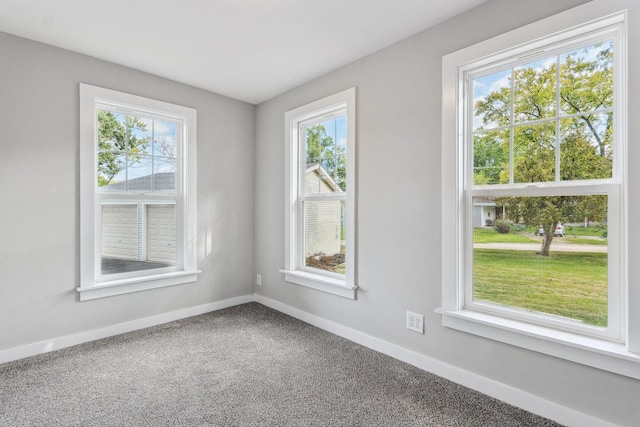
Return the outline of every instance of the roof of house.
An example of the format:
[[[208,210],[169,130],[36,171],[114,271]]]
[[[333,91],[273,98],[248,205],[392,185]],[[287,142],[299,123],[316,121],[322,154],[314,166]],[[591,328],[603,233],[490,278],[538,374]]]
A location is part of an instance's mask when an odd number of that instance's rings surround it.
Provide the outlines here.
[[[109,184],[101,188],[108,191],[173,191],[176,189],[175,174],[174,172],[161,172],[124,181]]]
[[[326,170],[322,166],[321,164],[316,162],[317,163],[306,163],[306,172],[307,174],[311,172],[315,171],[326,184],[335,192],[343,192],[343,191]]]

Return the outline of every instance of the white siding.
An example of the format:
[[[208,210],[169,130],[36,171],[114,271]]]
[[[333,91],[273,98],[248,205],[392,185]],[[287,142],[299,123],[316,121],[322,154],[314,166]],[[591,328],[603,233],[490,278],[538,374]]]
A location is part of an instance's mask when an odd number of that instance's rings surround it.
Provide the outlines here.
[[[333,193],[334,191],[331,186],[327,184],[326,180],[321,180],[317,169],[307,172],[306,174],[305,187],[306,194],[318,194]]]
[[[341,213],[342,209],[340,201],[329,201],[325,202],[309,202],[305,203],[305,251],[307,256],[321,253],[332,255],[340,252],[341,220]]]
[[[328,201],[326,202],[306,202],[304,219],[305,223],[305,256],[323,253],[327,255],[332,255],[340,252],[341,237],[342,205],[341,201]],[[317,168],[306,172],[305,187],[306,194],[330,193],[334,192],[333,188],[320,178]]]

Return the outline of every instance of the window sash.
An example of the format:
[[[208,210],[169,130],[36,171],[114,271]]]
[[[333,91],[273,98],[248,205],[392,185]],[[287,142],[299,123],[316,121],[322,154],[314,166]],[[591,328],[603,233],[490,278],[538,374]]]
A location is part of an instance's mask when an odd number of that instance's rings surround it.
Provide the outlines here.
[[[180,202],[180,197],[160,194],[148,195],[119,195],[115,198],[113,194],[102,194],[96,193],[95,216],[96,225],[95,242],[96,247],[95,258],[96,283],[108,282],[132,278],[178,272],[185,270],[185,261],[187,258],[186,248],[184,244],[184,238],[186,231],[183,208]],[[102,259],[102,243],[103,212],[102,207],[109,204],[119,205],[121,204],[130,205],[134,205],[142,204],[146,207],[150,205],[174,205],[176,210],[176,218],[175,222],[176,232],[176,262],[174,266],[145,270],[139,270],[128,272],[109,274],[103,274],[101,265]]]
[[[524,126],[555,122],[555,180],[536,183],[541,185],[574,186],[577,181],[563,181],[559,180],[560,170],[560,147],[559,122],[564,119],[599,113],[613,112],[613,129],[617,132],[622,132],[621,115],[616,111],[621,102],[620,95],[621,76],[624,63],[621,50],[625,47],[621,41],[621,33],[619,21],[602,28],[600,28],[546,45],[540,46],[541,41],[516,49],[514,54],[490,56],[478,61],[472,62],[459,67],[459,77],[462,84],[461,105],[464,141],[464,185],[466,189],[473,188],[511,186],[516,185],[513,181],[513,142],[514,134],[513,129]],[[511,78],[513,86],[513,68],[543,59],[559,55],[607,41],[613,41],[613,84],[614,96],[612,108],[600,108],[573,114],[565,114],[561,112],[559,95],[560,91],[560,77],[556,77],[554,85],[556,95],[554,116],[537,120],[518,122],[514,119],[513,104],[514,87],[510,87],[511,95],[510,108],[511,116],[509,124],[480,130],[474,130],[473,121],[474,112],[473,91],[473,80],[498,72],[511,70],[512,74]],[[501,130],[510,130],[509,171],[509,184],[495,184],[479,185],[473,183],[473,136]],[[619,143],[620,137],[614,137],[612,141],[613,157],[612,178],[587,181],[621,183],[623,171],[619,152],[622,148]],[[556,64],[558,76],[560,71],[559,64]]]
[[[97,179],[93,181],[95,182],[97,195],[105,193],[111,196],[125,194],[154,194],[152,195],[165,194],[181,195],[185,193],[184,178],[184,173],[186,166],[185,156],[186,130],[186,124],[184,119],[176,117],[167,113],[161,113],[143,108],[128,106],[111,102],[95,101],[95,120],[96,126],[95,149],[95,169],[97,173],[98,157],[98,152],[106,152],[126,155],[130,154],[127,146],[125,151],[107,150],[99,150],[98,145],[97,127],[98,119],[98,112],[102,110],[149,120],[155,123],[157,121],[170,123],[176,125],[176,150],[175,157],[170,157],[175,159],[175,191],[154,191],[153,189],[149,191],[120,190],[112,190],[106,191],[102,188],[97,186]],[[144,157],[159,158],[166,158],[166,156],[157,156],[153,149],[149,155],[145,154]],[[155,127],[151,132],[152,141],[156,136]],[[155,174],[155,170],[152,169],[150,173]],[[127,166],[126,170],[128,174],[129,167]],[[127,175],[127,182],[130,180]]]
[[[323,122],[345,116],[347,121],[351,120],[347,115],[347,111],[346,106],[337,106],[323,111],[317,114],[312,115],[304,120],[298,122],[298,136],[297,140],[298,152],[298,177],[296,185],[297,187],[297,212],[298,224],[296,232],[297,236],[297,253],[296,257],[298,270],[342,280],[346,279],[346,274],[342,274],[316,268],[305,266],[306,255],[305,250],[305,217],[304,206],[305,202],[332,201],[345,201],[345,211],[349,202],[346,191],[338,193],[329,193],[307,194],[305,188],[307,164],[306,160],[307,156],[306,147],[306,130],[307,128]],[[345,151],[347,158],[350,154],[348,144]],[[349,186],[349,176],[347,173],[347,186]]]
[[[540,325],[622,343],[625,329],[624,325],[623,270],[623,265],[620,261],[624,252],[620,235],[620,226],[618,206],[620,206],[621,186],[617,185],[602,185],[600,186],[586,186],[577,191],[570,191],[571,195],[606,195],[608,199],[608,242],[607,247],[608,269],[607,278],[608,294],[607,301],[608,325],[602,328],[566,320],[541,312],[531,312],[515,307],[502,306],[482,301],[474,301],[473,292],[473,253],[474,249],[473,240],[473,198],[479,196],[534,196],[569,195],[566,190],[555,188],[550,192],[542,193],[533,189],[525,195],[521,192],[514,193],[510,191],[466,191],[463,202],[464,210],[464,235],[462,239],[463,254],[461,279],[463,290],[461,308],[497,315]]]

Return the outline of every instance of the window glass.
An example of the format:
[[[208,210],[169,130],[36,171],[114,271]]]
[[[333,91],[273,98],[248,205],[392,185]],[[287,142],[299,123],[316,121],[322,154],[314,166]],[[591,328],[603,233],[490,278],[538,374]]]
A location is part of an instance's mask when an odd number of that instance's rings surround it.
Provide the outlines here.
[[[607,327],[608,287],[608,250],[606,217],[607,195],[585,195],[581,196],[535,197],[473,197],[474,212],[478,219],[494,218],[495,227],[485,227],[486,223],[477,224],[473,233],[473,301],[477,303],[490,303],[496,306],[514,308],[523,313],[533,312],[599,327]],[[503,218],[519,218],[514,222],[503,222]],[[548,256],[539,255],[547,246]]]
[[[469,81],[472,100],[468,122],[472,163],[466,166],[473,174],[465,189],[470,195],[473,224],[472,271],[467,277],[469,288],[466,292],[467,306],[519,316],[604,328],[609,326],[610,261],[608,247],[609,204],[618,191],[616,187],[597,187],[599,182],[613,178],[614,151],[613,147],[614,45],[610,39],[575,48],[557,49],[557,54],[540,56],[520,65],[518,58],[501,70],[481,71]],[[492,191],[477,193],[479,187],[489,185]]]
[[[304,178],[304,184],[302,201],[304,219],[303,223],[304,251],[302,265],[308,268],[318,269],[341,274],[345,274],[346,234],[345,207],[347,181],[346,166],[347,162],[346,115],[342,112],[328,118],[318,119],[304,125],[300,136],[304,139]],[[323,200],[324,196],[331,197],[331,200]]]
[[[176,123],[156,118],[99,108],[97,115],[98,141],[98,156],[97,173],[98,191],[102,193],[128,193],[152,195],[156,193],[173,193],[177,192],[176,179],[180,126]],[[176,266],[176,204],[156,204],[145,198],[123,202],[107,198],[102,203],[101,275],[117,274]]]
[[[333,272],[341,274],[345,274],[346,234],[346,228],[344,222],[344,201],[334,200],[336,201],[310,201],[304,202],[304,225],[305,229],[304,240],[305,255],[304,260],[304,266]]]

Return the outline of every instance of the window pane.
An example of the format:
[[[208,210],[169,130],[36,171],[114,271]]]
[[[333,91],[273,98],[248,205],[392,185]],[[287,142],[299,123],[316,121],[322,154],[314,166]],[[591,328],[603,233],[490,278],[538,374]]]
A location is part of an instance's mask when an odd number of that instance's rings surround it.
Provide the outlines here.
[[[304,266],[345,274],[346,235],[344,210],[345,206],[344,201],[315,201],[313,202],[304,202],[304,241],[305,255]]]
[[[153,192],[176,192],[176,158],[154,157]]]
[[[561,109],[564,114],[582,114],[598,110],[612,109],[613,103],[613,41],[608,41],[603,43],[592,45],[564,54],[560,56],[560,71]]]
[[[509,183],[509,130],[502,131],[491,131],[484,133],[474,135],[473,140],[473,183],[477,185],[488,184]]]
[[[98,169],[97,184],[101,191],[125,191],[126,173],[126,155],[124,154],[111,152],[98,152]]]
[[[505,126],[510,124],[511,110],[511,69],[477,78],[473,80],[473,129],[488,129],[500,126]]]
[[[176,266],[176,222],[175,205],[117,204],[102,204],[102,225],[101,270],[104,275],[137,271]]]
[[[593,326],[606,327],[608,315],[607,307],[608,273],[607,232],[606,216],[607,208],[607,196],[603,195],[583,196],[529,197],[474,197],[473,302],[486,302],[523,311],[529,311],[566,318]],[[484,223],[475,222],[475,217],[486,219],[487,215],[500,218],[489,227]]]
[[[125,115],[119,113],[103,110],[98,110],[98,146],[99,150],[122,152],[126,151],[126,122]]]
[[[128,156],[127,184],[126,187],[127,191],[150,192],[152,187],[152,157],[132,154]]]
[[[305,188],[306,194],[345,192],[347,183],[346,168],[346,115],[335,118],[311,125],[305,126],[305,155],[306,159]]]
[[[126,128],[127,150],[128,153],[134,155],[146,155],[151,154],[152,128],[152,120],[135,116],[126,116]]]
[[[561,160],[560,165],[560,180],[604,179],[612,177],[613,154],[612,141],[612,125],[613,117],[612,113],[599,113],[572,117],[561,121],[560,151]]]
[[[154,120],[154,130],[153,155],[171,158],[177,158],[177,143],[178,127],[175,123],[157,120]]]
[[[556,150],[555,149],[555,122],[547,122],[537,124],[518,126],[514,128],[514,143],[513,174],[515,183],[542,182],[555,181]]]
[[[516,122],[524,122],[554,117],[555,113],[556,93],[556,56],[542,60],[536,61],[514,69],[514,115]]]

